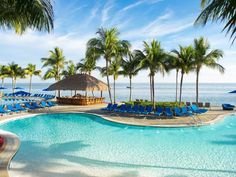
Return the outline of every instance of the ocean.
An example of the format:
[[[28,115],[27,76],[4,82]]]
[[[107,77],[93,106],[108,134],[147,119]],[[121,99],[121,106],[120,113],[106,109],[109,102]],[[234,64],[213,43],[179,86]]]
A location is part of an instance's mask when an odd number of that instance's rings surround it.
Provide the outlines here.
[[[236,89],[236,83],[200,83],[199,86],[199,102],[209,102],[213,105],[219,106],[223,103],[227,103],[236,104],[236,94],[230,94],[229,92]],[[156,101],[175,101],[175,83],[156,83],[155,88]],[[149,83],[133,83],[133,92],[132,96],[133,100],[138,99],[145,99],[150,100],[149,87]],[[117,83],[116,88],[116,101],[128,101],[129,97],[129,89],[126,87],[130,84],[126,83]],[[182,100],[191,102],[195,101],[195,83],[185,83],[183,86],[183,93]],[[55,94],[55,92],[44,91],[42,90],[46,88],[52,83],[33,83],[32,88],[32,93],[36,93]],[[11,83],[6,83],[4,86],[8,89],[1,90],[6,93],[11,93]],[[24,88],[24,91],[28,91],[28,83],[17,83],[17,87],[21,87]],[[61,91],[61,95],[65,96],[67,95],[71,95],[71,91]],[[104,91],[103,96],[105,96],[107,101],[109,100],[108,93]],[[100,96],[101,92],[94,92],[94,96]],[[92,95],[92,92],[87,94]],[[83,94],[85,92],[79,92]]]

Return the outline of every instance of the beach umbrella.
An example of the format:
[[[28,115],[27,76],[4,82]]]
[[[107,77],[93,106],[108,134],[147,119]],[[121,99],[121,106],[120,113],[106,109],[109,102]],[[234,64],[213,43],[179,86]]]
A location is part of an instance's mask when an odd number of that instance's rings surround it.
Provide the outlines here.
[[[2,87],[0,87],[0,90],[6,89],[8,88]]]
[[[228,92],[231,93],[236,93],[236,90],[232,90],[234,91]]]
[[[23,90],[25,88],[20,87],[16,87],[13,89],[18,90]]]

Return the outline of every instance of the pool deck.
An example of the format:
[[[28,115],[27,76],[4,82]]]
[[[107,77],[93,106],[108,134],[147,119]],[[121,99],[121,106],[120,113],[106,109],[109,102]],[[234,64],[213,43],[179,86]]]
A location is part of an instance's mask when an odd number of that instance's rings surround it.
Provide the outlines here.
[[[159,117],[147,115],[146,116],[121,113],[115,113],[103,111],[99,110],[107,105],[101,104],[100,105],[82,106],[73,106],[63,105],[52,107],[54,108],[37,110],[29,112],[0,116],[0,122],[11,120],[42,113],[60,113],[77,112],[77,113],[81,112],[95,114],[100,116],[109,121],[130,125],[141,126],[164,127],[162,128],[171,127],[182,127],[199,126],[211,124],[215,123],[223,119],[225,115],[232,114],[236,114],[235,110],[233,111],[224,111],[219,107],[212,107],[207,113],[200,115],[192,117],[175,117],[173,118]],[[0,135],[5,138],[5,142],[4,146],[0,150],[0,177],[9,177],[8,171],[8,167],[11,160],[17,151],[20,145],[20,140],[16,135],[0,130]]]

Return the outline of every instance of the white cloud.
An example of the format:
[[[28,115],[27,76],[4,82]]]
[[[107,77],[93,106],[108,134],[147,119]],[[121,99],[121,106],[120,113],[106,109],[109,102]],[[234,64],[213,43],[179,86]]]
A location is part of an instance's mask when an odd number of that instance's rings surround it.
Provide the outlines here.
[[[168,10],[167,10],[165,14],[156,18],[156,19],[140,28],[127,31],[122,34],[123,39],[124,38],[131,39],[141,39],[141,40],[150,38],[154,38],[167,35],[167,34],[171,34],[182,31],[192,26],[193,24],[192,19],[186,18],[188,19],[174,20],[170,20],[170,19],[173,15],[172,11]]]
[[[104,26],[104,25],[108,20],[110,17],[109,11],[113,8],[114,4],[114,1],[110,0],[104,5],[104,6],[101,13],[102,14],[101,21],[101,25]]]
[[[132,4],[130,4],[126,6],[122,9],[121,10],[122,12],[127,11],[141,5],[146,3],[149,4],[154,4],[163,0],[140,0]]]

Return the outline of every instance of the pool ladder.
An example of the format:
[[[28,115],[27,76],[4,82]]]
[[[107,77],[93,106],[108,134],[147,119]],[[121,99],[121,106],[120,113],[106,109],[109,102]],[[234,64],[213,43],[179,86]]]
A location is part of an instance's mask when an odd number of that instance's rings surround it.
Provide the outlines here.
[[[197,114],[194,114],[191,116],[194,121],[196,126],[198,126],[202,125],[202,121],[198,116]]]

